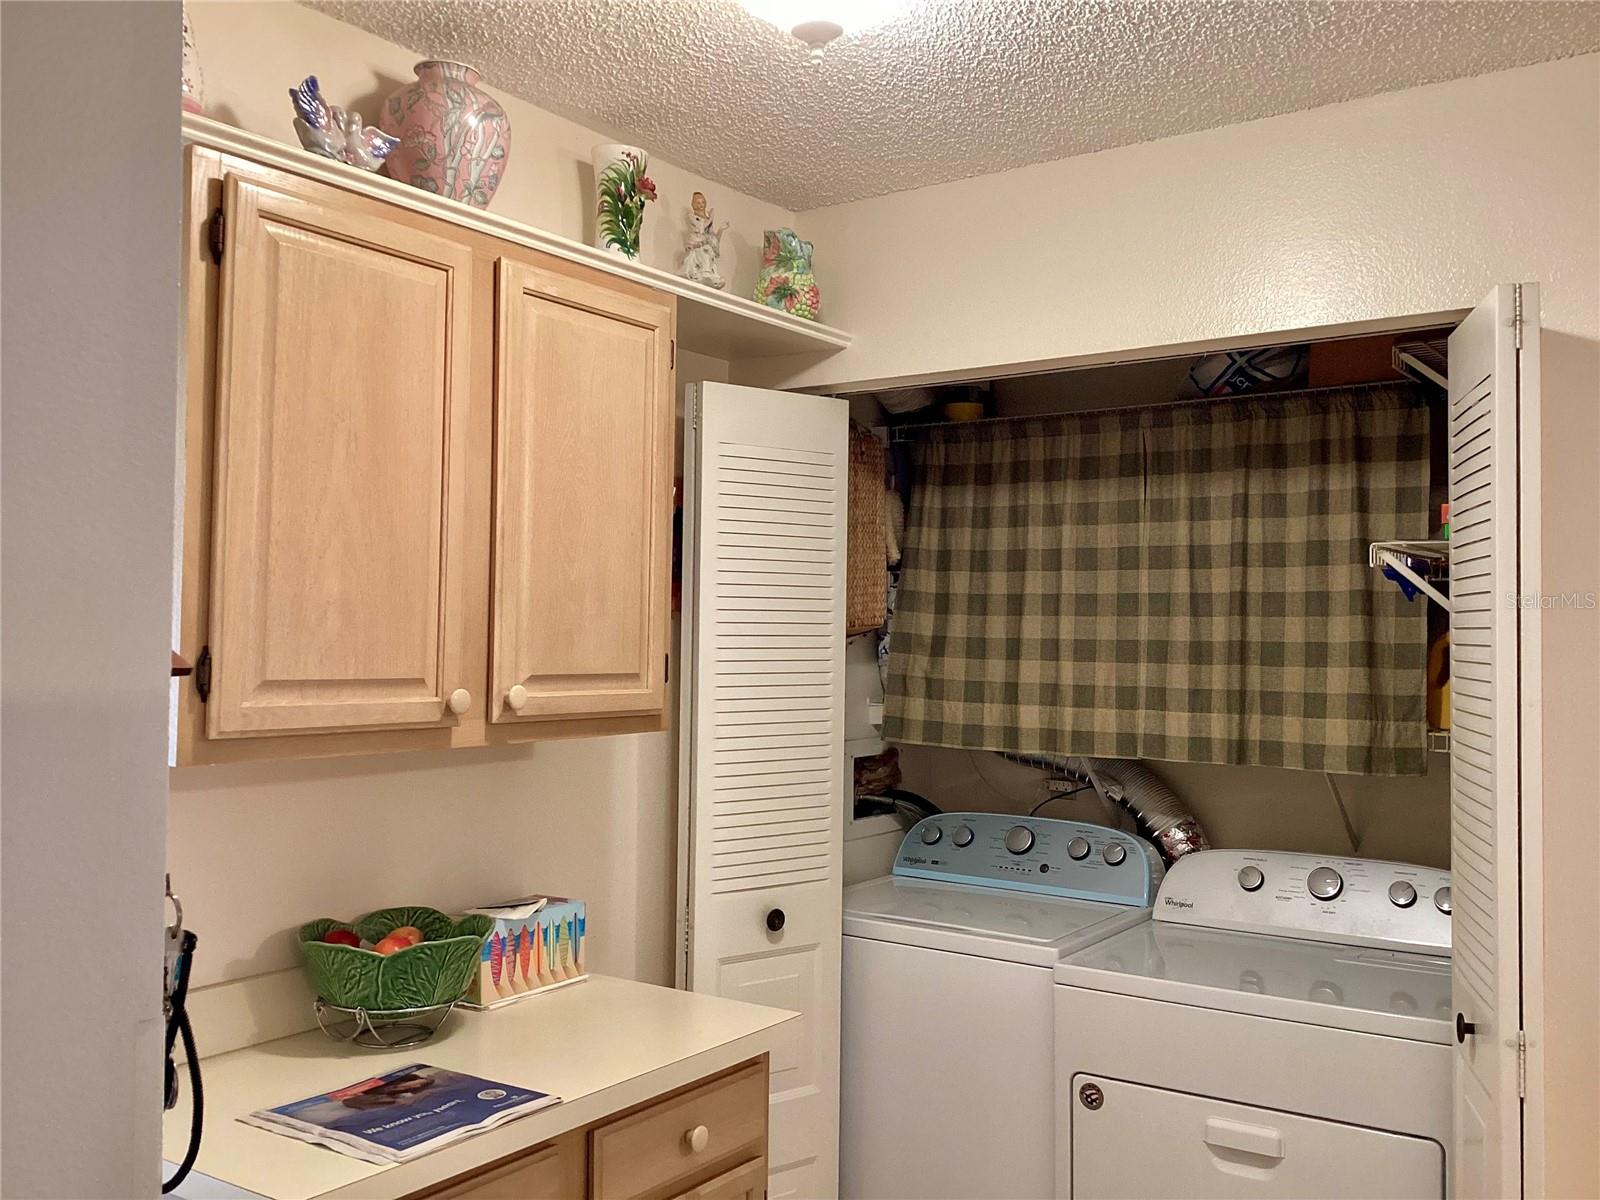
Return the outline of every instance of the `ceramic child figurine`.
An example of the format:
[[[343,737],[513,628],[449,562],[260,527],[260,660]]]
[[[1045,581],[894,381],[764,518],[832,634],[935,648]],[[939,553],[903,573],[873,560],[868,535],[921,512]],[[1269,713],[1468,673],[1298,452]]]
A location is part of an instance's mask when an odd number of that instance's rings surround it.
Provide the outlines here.
[[[723,289],[727,285],[720,273],[719,259],[721,238],[727,227],[726,221],[719,227],[714,224],[714,211],[709,208],[706,196],[697,190],[693,193],[689,222],[690,230],[686,239],[681,268],[684,277],[716,289]]]
[[[321,95],[317,76],[307,77],[298,88],[288,89],[297,114],[293,124],[304,148],[318,154],[370,171],[376,171],[399,141],[374,127],[365,127],[359,113],[328,105]]]

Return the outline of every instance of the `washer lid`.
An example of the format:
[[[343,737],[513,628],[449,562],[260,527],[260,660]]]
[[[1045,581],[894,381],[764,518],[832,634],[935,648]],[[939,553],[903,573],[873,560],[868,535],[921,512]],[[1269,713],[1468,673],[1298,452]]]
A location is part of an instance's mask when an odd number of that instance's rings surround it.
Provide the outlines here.
[[[1225,932],[1151,921],[1064,957],[1055,970],[1056,983],[1139,997],[1429,1042],[1448,1043],[1451,1038],[1451,981],[1449,957],[1322,943],[1269,935]]]
[[[950,884],[888,876],[852,886],[844,892],[844,935],[1052,967],[1062,954],[1148,919],[1148,909],[1016,893],[999,889]]]

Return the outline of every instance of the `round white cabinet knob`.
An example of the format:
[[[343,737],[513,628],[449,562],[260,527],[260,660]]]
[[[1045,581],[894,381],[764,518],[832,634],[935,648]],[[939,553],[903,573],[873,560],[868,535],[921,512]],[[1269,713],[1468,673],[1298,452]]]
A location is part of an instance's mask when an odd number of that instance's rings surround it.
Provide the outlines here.
[[[457,688],[450,693],[447,702],[450,712],[456,715],[464,714],[471,707],[471,696],[469,690],[462,688]]]
[[[514,711],[519,712],[526,706],[529,698],[527,690],[523,685],[518,684],[513,686],[507,691],[506,698],[507,705]]]
[[[698,1125],[685,1132],[683,1140],[686,1148],[692,1153],[703,1153],[709,1144],[709,1129],[704,1125]]]

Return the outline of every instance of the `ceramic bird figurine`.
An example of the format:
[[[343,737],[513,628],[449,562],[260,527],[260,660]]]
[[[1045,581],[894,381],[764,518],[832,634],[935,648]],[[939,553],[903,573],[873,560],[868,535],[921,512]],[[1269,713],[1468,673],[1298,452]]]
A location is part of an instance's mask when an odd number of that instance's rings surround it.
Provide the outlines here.
[[[321,94],[317,76],[307,76],[299,87],[288,90],[297,114],[293,124],[302,144],[309,151],[370,171],[376,171],[398,143],[398,139],[385,134],[375,127],[365,126],[359,113],[327,104]]]

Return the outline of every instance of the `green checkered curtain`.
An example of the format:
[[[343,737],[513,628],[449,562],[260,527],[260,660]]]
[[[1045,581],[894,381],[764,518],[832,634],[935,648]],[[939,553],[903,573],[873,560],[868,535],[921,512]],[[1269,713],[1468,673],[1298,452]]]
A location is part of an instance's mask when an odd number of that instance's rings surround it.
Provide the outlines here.
[[[1385,385],[1183,406],[931,429],[914,446],[916,473],[891,644],[884,734],[897,741],[967,748],[1287,767],[1367,774],[1421,773],[1425,757],[1424,678],[1426,611],[1366,565],[1369,541],[1428,536],[1428,413],[1419,388]]]

